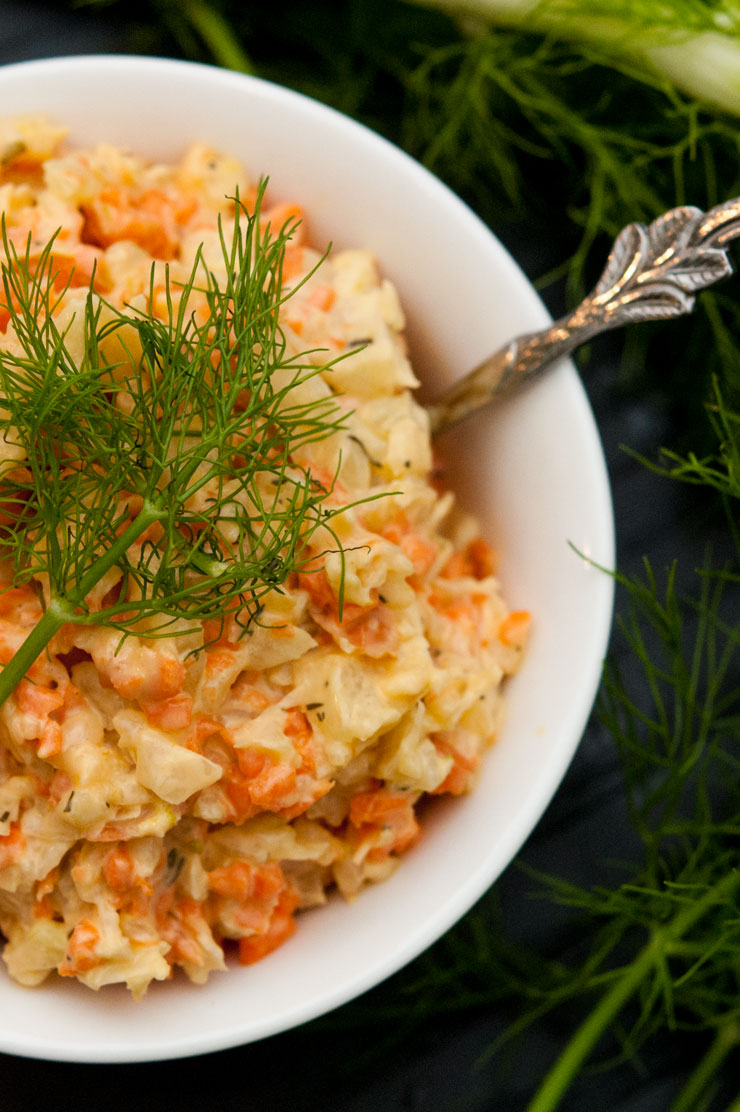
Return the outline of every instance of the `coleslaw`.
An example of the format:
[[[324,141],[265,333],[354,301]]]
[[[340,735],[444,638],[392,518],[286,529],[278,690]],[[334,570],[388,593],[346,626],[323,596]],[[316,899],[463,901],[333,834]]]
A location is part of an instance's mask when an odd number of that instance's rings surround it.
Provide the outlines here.
[[[322,260],[307,238],[305,214],[294,204],[266,207],[262,218],[276,228],[299,217],[284,256],[283,281],[297,288],[281,309],[280,325],[289,350],[349,356],[294,389],[296,403],[331,397],[343,408],[343,426],[321,440],[296,446],[294,461],[324,483],[333,506],[347,507],[333,520],[341,551],[316,534],[314,563],[263,598],[259,619],[243,633],[233,616],[222,628],[177,628],[156,639],[100,626],[67,624],[0,708],[0,925],[8,974],[24,986],[38,985],[52,972],[96,988],[122,981],[136,997],[180,967],[195,983],[224,968],[232,950],[245,965],[261,959],[291,937],[299,910],[320,906],[334,888],[349,899],[390,875],[421,835],[419,812],[428,796],[467,793],[504,717],[502,683],[521,663],[529,627],[529,613],[508,610],[495,575],[495,554],[441,484],[404,339],[404,316],[397,293],[366,249],[342,250]],[[78,324],[91,287],[113,305],[145,304],[164,317],[168,274],[184,283],[199,255],[215,273],[224,268],[221,236],[235,221],[234,195],[253,206],[259,185],[238,161],[196,143],[175,164],[154,164],[105,144],[86,150],[66,149],[63,129],[43,118],[0,121],[0,204],[9,243],[27,251],[53,241],[61,294],[57,311],[71,350],[84,339]],[[44,584],[17,585],[6,575],[0,597],[0,663],[6,664],[43,611]],[[0,307],[0,357],[16,343],[11,306]],[[96,589],[98,603],[122,585],[115,568]],[[6,439],[3,463],[23,469],[23,453]],[[207,483],[196,497],[211,497]]]

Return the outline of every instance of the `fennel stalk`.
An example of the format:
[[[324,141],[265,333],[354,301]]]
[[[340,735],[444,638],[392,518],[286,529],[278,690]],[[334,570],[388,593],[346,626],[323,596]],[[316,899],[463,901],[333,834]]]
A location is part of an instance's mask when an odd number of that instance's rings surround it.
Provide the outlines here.
[[[671,5],[636,4],[627,0],[410,0],[426,7],[435,8],[462,20],[462,26],[472,34],[489,27],[524,29],[551,37],[596,48],[615,66],[624,65],[663,77],[687,94],[736,114],[740,114],[740,14],[734,5],[696,5],[677,0]]]

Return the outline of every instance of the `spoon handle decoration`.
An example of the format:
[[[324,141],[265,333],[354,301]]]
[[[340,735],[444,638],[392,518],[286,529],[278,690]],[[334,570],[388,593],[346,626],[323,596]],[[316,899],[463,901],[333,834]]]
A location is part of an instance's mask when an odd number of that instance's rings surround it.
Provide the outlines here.
[[[689,313],[693,309],[697,292],[732,274],[733,268],[726,249],[731,241],[740,235],[740,198],[735,198],[705,212],[690,205],[670,210],[646,226],[634,222],[623,229],[616,238],[604,270],[594,289],[574,310],[544,330],[520,336],[493,354],[428,407],[432,432],[437,434],[495,398],[510,394],[599,333],[636,321],[665,319]]]

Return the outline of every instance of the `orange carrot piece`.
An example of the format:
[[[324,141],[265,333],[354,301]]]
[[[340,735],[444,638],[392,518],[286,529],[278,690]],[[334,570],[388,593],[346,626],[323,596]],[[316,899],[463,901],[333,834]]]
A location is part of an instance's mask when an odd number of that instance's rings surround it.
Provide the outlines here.
[[[154,257],[170,260],[176,256],[179,246],[178,227],[192,214],[193,205],[180,196],[168,196],[160,190],[152,189],[137,194],[133,188],[120,187],[103,191],[84,207],[85,223],[83,231],[84,242],[105,248],[117,242],[127,240],[133,241]]]
[[[22,678],[15,690],[17,704],[22,713],[34,715],[43,718],[60,708],[64,702],[64,695],[57,689],[51,689]]]
[[[498,638],[504,645],[512,647],[522,644],[526,638],[531,622],[531,615],[529,611],[517,610],[509,613],[502,621],[498,630]]]
[[[76,924],[68,943],[67,959],[58,966],[58,973],[62,976],[74,976],[88,971],[94,967],[97,962],[96,948],[100,939],[99,932],[96,926],[88,919],[82,919]]]
[[[401,539],[400,546],[402,551],[412,563],[415,575],[424,576],[430,571],[437,557],[438,550],[434,542],[420,534],[411,532]]]
[[[271,206],[261,212],[261,224],[265,227],[269,224],[274,237],[288,226],[291,236],[290,242],[293,246],[305,243],[305,211],[299,204],[283,202]]]
[[[496,566],[496,552],[484,539],[478,538],[468,544],[465,549],[455,552],[446,563],[440,575],[445,578],[473,577],[480,580],[489,577],[494,574]]]
[[[193,701],[191,696],[184,691],[163,700],[148,702],[142,704],[149,723],[163,730],[179,730],[188,728],[191,724],[192,718]]]
[[[467,757],[455,747],[448,734],[442,734],[431,737],[437,750],[451,757],[453,762],[449,771],[443,782],[434,789],[430,794],[449,794],[458,795],[467,792],[472,784],[474,774],[480,762],[480,758],[478,755]]]
[[[215,868],[208,873],[208,881],[210,889],[223,897],[240,901],[246,900],[252,893],[254,882],[254,868],[248,861],[237,861],[228,865]]]
[[[352,798],[350,805],[349,817],[352,824],[358,827],[366,823],[373,823],[382,822],[392,813],[404,810],[409,806],[409,798],[407,793],[395,793],[387,789],[380,787],[370,791],[359,793]]]
[[[298,896],[290,887],[286,887],[281,894],[270,921],[269,927],[265,933],[250,936],[239,940],[239,964],[250,965],[260,960],[279,947],[295,932],[296,926],[293,913],[298,903]]]
[[[106,882],[113,891],[120,892],[125,891],[134,885],[136,878],[135,864],[131,855],[125,846],[121,845],[110,851],[106,858],[103,868],[103,875]]]
[[[304,269],[304,247],[299,243],[289,242],[286,247],[283,259],[282,276],[284,281],[288,281],[293,278],[297,277]]]
[[[330,310],[336,299],[336,293],[333,288],[324,284],[315,286],[306,297],[306,302],[314,308],[324,312]]]
[[[295,932],[296,926],[295,921],[291,915],[274,915],[268,930],[264,935],[255,935],[239,940],[239,962],[243,965],[251,965],[265,957],[284,943]]]
[[[8,833],[0,837],[0,870],[13,864],[21,858],[26,845],[26,840],[19,821],[15,821],[10,824]]]

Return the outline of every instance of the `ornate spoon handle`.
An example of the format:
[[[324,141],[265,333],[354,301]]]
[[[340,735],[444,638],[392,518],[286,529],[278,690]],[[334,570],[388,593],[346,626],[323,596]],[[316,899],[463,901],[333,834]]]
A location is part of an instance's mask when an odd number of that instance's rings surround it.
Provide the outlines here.
[[[732,273],[733,268],[727,254],[727,245],[740,234],[740,197],[716,206],[705,213],[692,205],[672,209],[646,226],[634,223],[623,229],[616,239],[598,284],[576,309],[542,331],[521,335],[493,354],[428,407],[432,432],[437,434],[495,398],[511,393],[597,334],[635,321],[664,319],[689,313],[694,307],[696,293]]]

